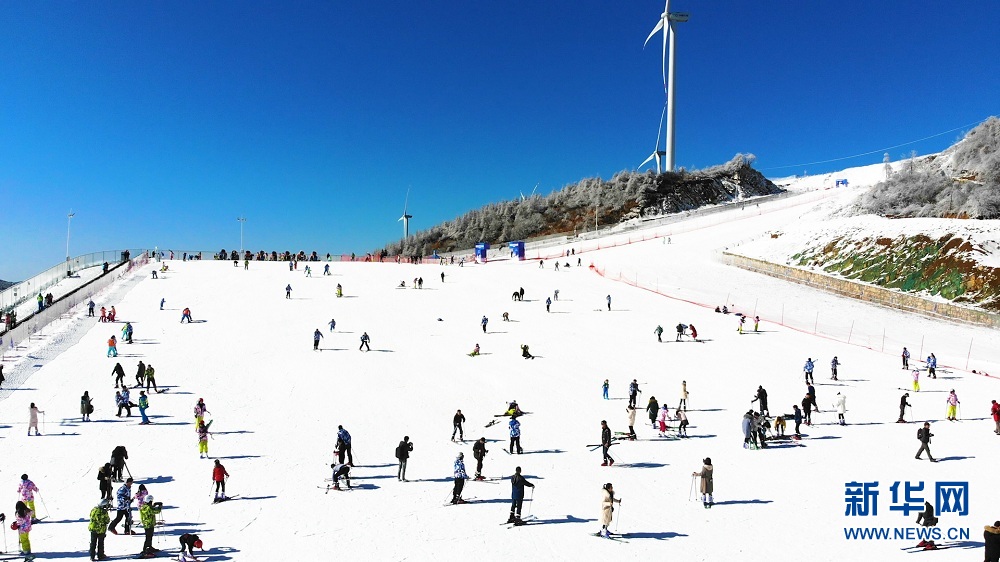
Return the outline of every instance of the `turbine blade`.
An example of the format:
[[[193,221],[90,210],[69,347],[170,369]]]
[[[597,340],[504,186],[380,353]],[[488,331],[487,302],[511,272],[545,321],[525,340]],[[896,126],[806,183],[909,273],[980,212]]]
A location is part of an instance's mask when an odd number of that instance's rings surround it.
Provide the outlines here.
[[[643,167],[652,160],[657,159],[657,164],[659,163],[658,156],[656,152],[652,154],[638,166],[638,168],[642,168]]]
[[[656,25],[646,39],[643,46],[645,48],[651,38],[664,27],[664,19],[661,17],[660,21]]]
[[[667,112],[667,107],[665,103],[661,117],[658,128],[658,132],[655,150],[658,151],[659,149],[659,143],[663,132],[666,110]]]
[[[408,196],[410,189],[410,187],[408,186],[405,199],[404,200],[404,205],[403,214],[405,215],[406,213],[408,201]]]
[[[662,59],[662,73],[664,88],[665,94],[667,90],[667,80],[666,75],[667,63],[666,59],[667,51],[668,35],[671,31],[671,27],[668,25],[664,27],[663,36]],[[666,17],[666,14],[663,15]]]

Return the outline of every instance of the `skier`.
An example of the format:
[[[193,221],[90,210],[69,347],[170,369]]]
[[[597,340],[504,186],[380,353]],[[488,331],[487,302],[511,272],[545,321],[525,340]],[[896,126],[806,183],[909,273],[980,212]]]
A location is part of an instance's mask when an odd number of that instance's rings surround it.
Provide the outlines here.
[[[94,317],[95,304],[91,299],[88,303],[88,317]]]
[[[807,384],[807,395],[810,396],[812,408],[816,413],[820,413],[816,399],[816,393],[815,388],[812,383]]]
[[[92,509],[90,513],[90,520],[88,528],[90,532],[90,540],[89,553],[91,561],[104,560],[109,559],[105,554],[104,543],[110,519],[108,512],[111,506],[110,499],[102,499],[99,504]]]
[[[112,373],[115,377],[115,388],[119,388],[120,385],[123,389],[125,386],[124,380],[125,374],[123,367],[120,362],[118,362],[113,369]]]
[[[911,373],[913,381],[913,390],[918,393],[920,389],[919,382],[919,371],[915,369]]]
[[[795,429],[795,433],[796,439],[801,438],[800,427],[802,420],[802,413],[798,405],[793,405],[794,415]]]
[[[714,483],[713,474],[714,468],[712,464],[711,458],[706,457],[703,461],[703,467],[700,472],[693,472],[692,477],[701,477],[700,490],[705,509],[710,509],[714,504],[713,494],[714,488]]]
[[[334,331],[336,324],[336,323],[335,319],[331,319],[329,323],[329,329],[331,332]]]
[[[517,420],[515,415],[512,415],[508,425],[509,425],[510,444],[509,451],[513,455],[516,446],[517,454],[522,454],[522,450],[520,442],[520,422]]]
[[[612,310],[611,309],[611,298],[610,294],[606,296],[607,306],[608,311]]]
[[[807,425],[811,425],[811,405],[814,399],[808,394],[806,394],[801,403],[804,414],[804,420]]]
[[[441,282],[443,283],[445,279],[445,273],[442,271],[440,274]]]
[[[504,415],[515,417],[520,416],[525,414],[520,408],[515,399],[509,403]]]
[[[688,327],[690,331],[690,337],[691,337],[693,341],[698,341],[697,334],[698,334],[696,328],[693,324],[689,324]]]
[[[1000,435],[1000,404],[998,404],[996,400],[992,400],[991,410],[990,412],[992,417],[995,422],[995,434]]]
[[[190,310],[188,307],[185,307],[182,312],[182,317],[180,323],[184,323],[185,319],[189,323],[193,322]]]
[[[32,562],[35,558],[31,553],[30,539],[29,534],[33,523],[34,511],[27,506],[24,501],[17,501],[15,508],[16,522],[11,526],[18,531],[20,550],[25,556],[25,562]]]
[[[113,469],[110,463],[106,463],[98,471],[97,479],[99,480],[99,490],[101,494],[101,499],[111,499],[112,495],[111,490],[111,485],[113,474]]]
[[[689,425],[689,421],[687,417],[686,412],[679,409],[676,412],[676,416],[679,421],[678,430],[678,436],[683,438],[688,436],[686,427]]]
[[[484,436],[477,440],[473,446],[473,453],[474,457],[477,461],[475,480],[484,480],[482,473],[483,463],[485,456],[489,451],[485,448],[486,441]]]
[[[482,317],[481,324],[483,332],[484,333],[486,333],[487,329],[488,319],[485,315]]]
[[[687,403],[689,394],[686,387],[686,380],[682,382],[682,387],[680,397],[680,401],[677,409],[682,409],[686,411],[687,409]]]
[[[612,520],[612,516],[614,509],[613,503],[621,504],[621,499],[616,499],[614,493],[613,487],[611,483],[606,483],[603,488],[602,515],[601,519],[602,527],[596,536],[601,536],[607,538],[611,537],[608,528]]]
[[[744,441],[743,448],[747,449],[751,448],[751,445],[754,434],[752,426],[752,410],[744,414],[741,422],[741,426],[744,437]]]
[[[137,367],[137,371],[135,377],[137,383],[135,387],[138,388],[143,386],[146,368],[145,364],[140,360]]]
[[[609,380],[607,379],[606,378],[602,386],[603,396],[604,400],[609,400]]]
[[[117,342],[116,338],[113,334],[109,339],[107,343],[108,347],[107,356],[110,357],[118,357],[117,346],[116,348]]]
[[[524,344],[520,346],[522,351],[522,357],[525,359],[532,359],[536,358],[529,352],[529,346],[525,344]]]
[[[324,267],[323,274],[324,276],[328,276],[332,274],[330,272],[330,268],[329,264],[325,264]]]
[[[814,364],[811,358],[808,358],[804,366],[803,370],[805,374],[805,382],[809,383],[812,381],[813,377]]]
[[[342,425],[338,425],[337,442],[337,447],[339,451],[339,455],[338,458],[340,463],[344,463],[345,454],[347,458],[347,465],[353,467],[352,445],[351,444],[352,438],[348,431],[344,429]]]
[[[954,389],[952,389],[949,394],[946,400],[947,404],[948,404],[947,413],[948,420],[953,421],[957,421],[956,409],[960,402],[957,397],[956,393]]]
[[[509,322],[510,320],[509,313],[505,311],[502,315],[502,320],[505,322]]]
[[[523,301],[524,291],[523,287],[519,287],[519,296],[518,300],[521,301]]]
[[[199,458],[208,458],[208,444],[209,428],[204,421],[199,421],[196,431],[198,438]]]
[[[603,457],[603,461],[601,466],[611,466],[614,464],[614,460],[609,454],[609,449],[612,444],[611,431],[607,424],[606,420],[602,420],[601,425],[602,429],[601,434],[601,441]]]
[[[149,493],[145,485],[140,484],[134,497],[137,507],[141,508],[143,504],[148,500]]]
[[[480,346],[477,342],[474,347],[473,351],[468,354],[471,357],[479,356],[480,354]]]
[[[367,333],[368,332],[364,332],[360,338],[361,344],[359,347],[359,352],[363,347],[365,351],[370,351],[370,345],[369,347],[370,338]]]
[[[839,361],[837,356],[833,356],[835,357],[831,361],[831,379],[836,381],[838,378],[838,367],[841,363]]]
[[[901,356],[902,360],[902,369],[905,370],[909,368],[909,363],[910,353],[904,345]]]
[[[159,392],[155,380],[155,368],[150,364],[146,367],[145,377],[146,391],[148,392],[151,386],[155,392]]]
[[[139,511],[141,524],[144,528],[145,537],[142,551],[139,558],[154,558],[159,550],[153,547],[152,543],[156,522],[156,516],[162,509],[162,502],[155,502],[152,495],[146,497],[147,502],[143,504]]]
[[[463,503],[467,503],[461,496],[465,481],[468,477],[465,469],[464,460],[464,453],[459,452],[454,462],[453,470],[454,478],[454,486],[452,494],[453,496],[451,503],[454,504]]]
[[[900,397],[899,410],[899,418],[897,419],[897,423],[906,423],[905,416],[905,408],[912,405],[908,404],[907,398],[909,397],[909,393],[905,393]],[[997,427],[1000,429],[1000,426]]]
[[[666,437],[667,427],[667,422],[670,418],[669,407],[665,404],[661,407],[658,418],[659,430],[659,437]]]
[[[756,393],[756,397],[750,402],[760,402],[760,411],[762,414],[769,415],[769,410],[767,404],[767,393],[765,389],[760,385],[759,385]]]
[[[313,347],[314,351],[317,350],[320,342],[320,339],[324,337],[318,328],[314,330],[313,339]]]
[[[656,426],[656,419],[660,408],[658,403],[655,398],[651,396],[648,403],[646,410],[652,426],[654,429]]]
[[[836,409],[838,414],[839,424],[842,425],[846,425],[845,419],[846,407],[846,397],[839,392],[838,391],[836,400],[833,405]]]
[[[459,435],[459,439],[464,443],[464,433],[462,425],[466,420],[466,419],[459,408],[453,418],[453,433],[451,439],[454,443],[456,431]]]
[[[397,477],[399,481],[406,481],[405,474],[408,458],[413,449],[413,444],[409,440],[409,436],[405,436],[396,448],[395,455],[399,462],[399,465]]]
[[[123,482],[123,471],[128,455],[126,447],[123,445],[119,445],[113,449],[110,460],[113,467],[112,481],[119,482]]]
[[[774,429],[777,437],[784,437],[785,433],[786,423],[784,416],[779,415],[775,420]]]
[[[742,314],[738,314],[738,333],[741,334],[743,333],[743,327],[746,321],[746,316]]]
[[[106,308],[102,306],[100,310],[100,313],[99,322],[107,322],[107,313]]]
[[[759,316],[755,316],[754,319],[754,332],[758,332],[759,330],[759,326],[760,320]]]
[[[21,474],[21,482],[18,488],[18,492],[21,496],[21,501],[23,501],[30,511],[34,513],[35,511],[34,498],[34,492],[41,492],[34,483],[29,479],[27,474]]]
[[[133,336],[133,328],[130,322],[126,322],[126,323],[122,330],[123,339],[126,343],[131,344],[133,343],[132,334]]]
[[[229,474],[221,463],[219,459],[215,459],[212,474],[212,479],[214,483],[214,494],[215,492],[214,502],[224,501],[226,498],[225,491],[225,487]]]
[[[637,436],[635,433],[634,428],[636,412],[636,407],[631,405],[626,408],[626,410],[629,430],[628,437],[631,440],[636,440]]]
[[[545,302],[546,306],[546,311],[549,312],[550,312],[550,307],[552,303],[552,302],[551,298],[547,297]]]
[[[333,487],[334,490],[340,490],[340,479],[344,477],[347,488],[351,490],[350,479],[350,475],[351,465],[338,463],[334,463],[330,465],[332,470],[332,481],[334,482]]]
[[[118,534],[116,527],[119,522],[125,519],[125,535],[136,534],[132,529],[131,504],[133,500],[131,489],[134,480],[130,477],[125,482],[116,493],[117,509],[116,517],[111,522],[109,528],[109,532],[116,535]]]
[[[684,334],[686,327],[683,323],[679,323],[676,327],[676,332],[675,341],[680,342]]]
[[[919,429],[917,435],[918,439],[921,443],[921,446],[916,454],[915,459],[921,460],[921,454],[926,451],[931,462],[938,462],[933,457],[929,448],[929,445],[933,436],[930,429],[930,422],[924,422],[923,427]]]
[[[521,518],[521,514],[524,497],[524,490],[525,486],[534,488],[534,484],[526,480],[521,473],[522,469],[518,466],[511,478],[512,492],[511,497],[512,501],[510,515],[507,523],[512,523],[516,526],[524,524]]]
[[[35,435],[37,436],[41,435],[38,429],[38,413],[44,414],[45,412],[38,409],[36,405],[32,402],[29,408],[29,417],[28,436],[32,435],[30,432],[33,427],[35,430]]]
[[[196,426],[203,422],[204,416],[207,413],[209,413],[203,399],[200,397],[194,408],[194,411]]]
[[[633,379],[629,386],[629,406],[636,406],[637,394],[641,392],[638,384],[636,379]]]
[[[116,399],[118,407],[118,412],[117,417],[121,417],[121,410],[125,408],[127,417],[131,417],[131,408],[133,405],[130,400],[130,392],[127,388],[116,394]]]
[[[148,401],[148,397],[146,396],[145,391],[140,391],[140,395],[138,405],[139,410],[142,421],[141,420],[140,424],[146,425],[151,423],[145,413],[149,406]]]
[[[342,286],[339,282],[336,287],[336,297],[340,299],[343,295],[343,290]]]
[[[203,542],[197,534],[184,533],[179,538],[181,548],[179,556],[179,560],[186,561],[190,560],[191,562],[199,560],[194,555],[193,549],[196,548],[203,549]]]
[[[286,299],[290,299],[291,297],[292,288],[290,284],[288,284],[285,289],[286,293]]]
[[[927,358],[928,372],[929,377],[936,379],[936,372],[937,362],[935,354],[931,353]]]
[[[553,299],[554,301],[558,301],[559,294],[559,290],[557,289],[555,289],[553,295]]]
[[[658,325],[654,330],[655,335],[656,334],[658,342],[662,342],[662,337],[661,337],[664,330],[663,330],[662,326]]]
[[[160,306],[160,310],[162,311],[165,304],[165,298],[161,298]]]

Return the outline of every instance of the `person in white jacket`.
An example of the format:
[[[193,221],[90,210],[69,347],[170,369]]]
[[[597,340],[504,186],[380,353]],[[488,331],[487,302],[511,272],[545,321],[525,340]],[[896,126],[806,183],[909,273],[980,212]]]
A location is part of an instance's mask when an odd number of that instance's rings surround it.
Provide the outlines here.
[[[606,483],[603,488],[602,511],[601,522],[602,526],[601,530],[597,533],[598,536],[609,537],[610,533],[608,527],[612,521],[614,508],[613,503],[621,504],[621,498],[615,498],[613,487],[611,483]]]
[[[628,418],[629,435],[629,439],[634,440],[638,437],[637,436],[634,430],[634,427],[636,415],[636,407],[629,405],[626,410]]]
[[[845,425],[846,401],[846,396],[845,396],[838,392],[835,401],[833,405],[835,409],[836,408],[840,425]]]
[[[669,411],[669,406],[665,404],[661,408],[658,419],[659,425],[659,437],[666,437],[667,425],[667,421],[671,419]]]

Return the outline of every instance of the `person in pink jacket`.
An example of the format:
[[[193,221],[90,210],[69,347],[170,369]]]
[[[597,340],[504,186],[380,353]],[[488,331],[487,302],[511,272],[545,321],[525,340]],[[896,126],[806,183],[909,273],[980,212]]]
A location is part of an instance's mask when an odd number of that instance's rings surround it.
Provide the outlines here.
[[[29,534],[31,530],[34,513],[22,500],[16,503],[15,511],[16,515],[16,520],[12,527],[18,531],[19,543],[21,552],[25,555],[25,560],[28,561],[34,560],[34,556],[31,553],[31,548]]]
[[[952,421],[956,421],[957,417],[956,413],[957,407],[960,403],[957,397],[956,393],[954,389],[952,389],[947,399],[948,408],[947,411],[948,420]]]

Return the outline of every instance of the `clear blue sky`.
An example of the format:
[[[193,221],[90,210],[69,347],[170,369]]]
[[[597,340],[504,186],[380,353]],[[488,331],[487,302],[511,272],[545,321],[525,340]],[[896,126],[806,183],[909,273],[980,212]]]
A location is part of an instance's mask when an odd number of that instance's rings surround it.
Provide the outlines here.
[[[546,193],[583,178],[635,168],[653,149],[663,100],[658,37],[645,51],[642,44],[664,7],[660,0],[600,1],[193,2],[44,2],[7,0],[0,13],[0,222],[0,279],[20,280],[65,258],[66,213],[74,210],[71,254],[130,246],[212,250],[239,247],[239,215],[246,215],[245,248],[359,253],[400,238],[404,194],[410,185],[411,232],[455,217],[472,208],[532,191]],[[881,154],[832,164],[768,169],[848,155],[906,142],[1000,113],[1000,42],[997,38],[1000,2],[695,1],[673,0],[673,10],[692,13],[678,33],[677,165],[695,168],[721,163],[740,151],[757,154],[757,166],[773,176],[818,172],[881,161]],[[894,160],[913,149],[924,155],[952,144],[959,132],[890,151]]]

